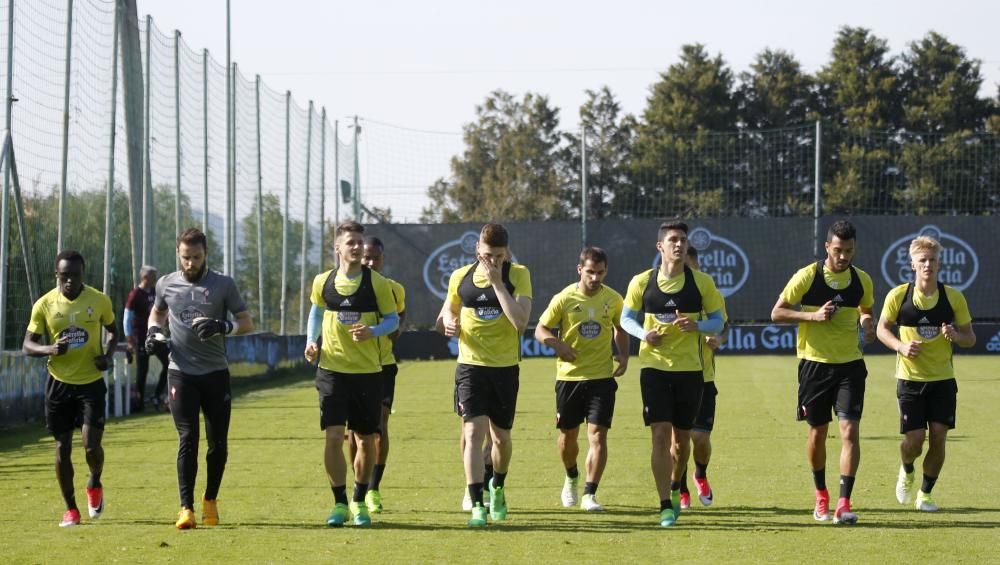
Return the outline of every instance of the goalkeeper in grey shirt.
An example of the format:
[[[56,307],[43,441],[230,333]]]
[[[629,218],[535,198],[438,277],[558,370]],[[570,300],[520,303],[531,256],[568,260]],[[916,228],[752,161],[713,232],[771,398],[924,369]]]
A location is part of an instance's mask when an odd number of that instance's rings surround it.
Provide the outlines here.
[[[191,227],[177,236],[177,256],[182,269],[161,278],[156,285],[156,300],[150,313],[146,344],[147,351],[153,353],[169,347],[168,392],[170,408],[179,438],[177,469],[181,509],[175,525],[179,529],[190,529],[196,526],[193,494],[198,465],[199,411],[204,413],[208,449],[206,454],[207,482],[203,500],[202,524],[217,525],[219,521],[217,498],[228,454],[227,441],[231,410],[230,378],[224,340],[224,335],[248,333],[254,328],[252,318],[232,278],[206,267],[207,238],[200,230]],[[169,344],[161,329],[169,317]],[[226,318],[231,313],[236,322]]]

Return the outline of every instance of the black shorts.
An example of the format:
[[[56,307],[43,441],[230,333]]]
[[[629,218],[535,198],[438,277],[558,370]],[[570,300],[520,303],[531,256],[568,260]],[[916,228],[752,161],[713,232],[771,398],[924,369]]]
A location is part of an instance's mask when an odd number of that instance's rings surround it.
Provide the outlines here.
[[[90,383],[82,385],[69,384],[58,380],[48,374],[45,387],[45,413],[47,429],[54,435],[65,433],[86,424],[104,430],[105,422],[107,387],[103,377]]]
[[[479,416],[487,416],[496,427],[508,430],[513,427],[519,383],[519,366],[497,367],[478,366],[459,363],[456,368],[455,379],[456,400],[459,414],[465,422]]]
[[[700,405],[703,387],[703,373],[699,371],[684,371],[670,372],[647,367],[640,370],[640,380],[644,422],[648,426],[654,423],[669,422],[677,429],[691,430]]]
[[[605,379],[576,381],[557,380],[555,384],[556,400],[556,427],[562,430],[576,429],[585,421],[591,424],[607,428],[611,427],[615,403],[615,398],[618,387],[616,379],[612,378]]]
[[[835,411],[840,420],[860,421],[863,412],[864,398],[867,370],[863,359],[839,364],[825,363],[801,359],[798,371],[798,390],[797,421],[805,420],[810,426],[819,426],[827,424],[832,420],[831,411]]]
[[[391,364],[382,366],[382,398],[381,402],[383,406],[391,410],[393,404],[396,379],[399,370],[397,364]]]
[[[361,374],[350,374],[334,372],[319,368],[316,376],[315,385],[319,395],[321,413],[320,428],[325,430],[329,426],[347,426],[357,434],[366,435],[380,432],[381,418],[382,382],[381,373]]]
[[[697,415],[691,428],[695,431],[708,433],[712,431],[714,427],[714,421],[716,410],[716,399],[718,392],[714,381],[704,381],[702,396]]]
[[[904,434],[910,431],[927,428],[929,423],[933,422],[946,424],[950,430],[955,428],[955,424],[958,388],[956,379],[952,378],[946,380],[927,382],[910,381],[901,379],[897,380],[897,394],[900,416],[900,433]]]

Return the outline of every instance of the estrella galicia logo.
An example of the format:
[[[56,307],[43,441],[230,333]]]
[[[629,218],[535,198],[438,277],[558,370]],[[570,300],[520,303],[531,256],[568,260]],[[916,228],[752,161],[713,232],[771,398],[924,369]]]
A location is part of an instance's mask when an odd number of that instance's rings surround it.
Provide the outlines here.
[[[702,226],[691,231],[688,236],[689,244],[699,252],[698,260],[702,271],[711,276],[723,297],[728,297],[739,291],[748,278],[750,270],[748,257],[742,248],[733,241],[713,233]],[[661,261],[658,252],[652,263],[652,268],[658,268]]]
[[[353,311],[345,311],[337,311],[337,319],[340,324],[345,325],[353,325],[359,323],[361,319],[361,312]]]
[[[458,239],[444,243],[430,254],[426,260],[423,269],[423,276],[426,287],[436,296],[442,300],[446,297],[450,275],[454,270],[477,261],[477,246],[479,239],[479,234],[470,230],[462,234]],[[512,262],[517,260],[512,257]]]
[[[181,311],[179,316],[182,323],[190,327],[194,319],[207,316],[201,310],[193,306],[189,306]]]
[[[593,320],[587,320],[579,325],[578,331],[580,336],[585,339],[594,339],[601,335],[601,324]]]
[[[483,321],[491,321],[500,317],[502,313],[501,308],[495,307],[479,307],[475,308],[475,316]]]
[[[975,251],[966,241],[945,232],[933,225],[926,225],[915,233],[908,234],[898,239],[889,245],[882,257],[881,268],[884,279],[889,285],[894,287],[915,280],[909,255],[909,243],[918,236],[930,236],[941,243],[939,280],[959,290],[965,290],[976,278],[979,268],[979,260]]]
[[[68,349],[76,349],[85,345],[88,339],[88,332],[82,328],[74,326],[69,326],[59,333],[59,339],[66,338],[68,339]]]

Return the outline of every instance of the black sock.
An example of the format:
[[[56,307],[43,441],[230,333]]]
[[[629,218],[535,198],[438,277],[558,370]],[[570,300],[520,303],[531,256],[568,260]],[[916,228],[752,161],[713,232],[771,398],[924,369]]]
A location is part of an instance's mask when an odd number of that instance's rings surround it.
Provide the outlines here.
[[[368,489],[368,485],[365,483],[361,483],[355,482],[354,489],[353,502],[363,502],[367,493]]]
[[[571,479],[576,479],[579,475],[578,465],[574,465],[573,467],[566,469],[566,475]]]
[[[921,488],[921,491],[927,494],[930,494],[936,483],[938,477],[932,477],[926,474],[923,474],[923,480]]]
[[[680,489],[681,493],[689,493],[689,489],[687,480],[687,476],[686,471],[682,476],[680,483]]]
[[[372,476],[369,482],[368,487],[369,490],[379,490],[380,482],[383,476],[386,466],[385,464],[376,464],[374,467]]]
[[[673,491],[677,491],[680,489],[680,485],[681,485],[680,481],[671,481],[670,486],[670,490]]]
[[[816,490],[825,490],[827,489],[825,477],[825,469],[815,470],[812,471],[813,475],[814,483]]]
[[[92,473],[88,479],[87,488],[102,488],[101,477],[102,473]]]
[[[486,464],[484,474],[484,484],[489,484],[490,480],[494,477],[494,468],[492,464]]]
[[[708,463],[702,464],[695,462],[695,472],[694,474],[695,478],[704,479],[707,475],[707,469]]]
[[[909,474],[913,473],[915,469],[914,467],[914,463],[905,463],[905,462],[901,464],[903,468],[905,473]]]
[[[584,495],[590,494],[591,495],[595,495],[598,488],[598,482],[585,482]]]
[[[855,481],[855,477],[846,475],[840,475],[840,497],[850,499],[853,489]]]
[[[475,505],[483,506],[484,490],[484,483],[474,483],[468,485],[469,493],[474,506]]]
[[[660,505],[660,510],[662,511],[668,509],[672,509],[672,503],[670,498],[665,499],[661,500]]]
[[[346,485],[339,486],[331,486],[335,501],[336,504],[343,504],[347,505],[348,501],[346,493]]]
[[[507,473],[503,473],[495,472],[493,476],[493,486],[496,488],[503,487]]]

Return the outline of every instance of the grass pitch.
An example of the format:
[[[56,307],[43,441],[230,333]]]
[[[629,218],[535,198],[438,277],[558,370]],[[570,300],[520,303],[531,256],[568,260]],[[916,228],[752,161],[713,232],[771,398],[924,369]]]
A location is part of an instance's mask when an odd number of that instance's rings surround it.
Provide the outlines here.
[[[862,425],[862,460],[852,501],[861,521],[853,528],[812,521],[813,488],[804,450],[806,425],[794,421],[796,360],[792,357],[725,356],[718,359],[718,410],[709,475],[717,500],[709,509],[696,505],[682,514],[676,528],[658,527],[658,502],[649,468],[649,435],[641,420],[637,358],[621,380],[614,424],[609,441],[609,463],[598,494],[607,511],[598,515],[560,507],[559,496],[563,474],[555,446],[553,360],[527,360],[522,367],[512,466],[508,481],[509,520],[478,532],[466,529],[467,514],[459,510],[464,484],[458,449],[459,420],[452,412],[453,362],[411,362],[401,365],[391,426],[391,454],[382,489],[386,512],[375,516],[372,528],[327,529],[324,520],[333,502],[322,467],[322,443],[316,394],[307,375],[278,381],[272,388],[243,389],[234,403],[228,468],[220,496],[221,526],[180,532],[172,528],[177,508],[175,463],[176,435],[168,414],[145,415],[109,422],[105,435],[107,508],[103,518],[66,529],[56,527],[64,509],[53,471],[54,444],[42,426],[4,431],[0,441],[0,546],[6,563],[137,562],[457,562],[472,563],[549,562],[870,562],[995,561],[1000,534],[1000,475],[1000,433],[994,417],[1000,398],[997,360],[990,357],[958,357],[959,387],[958,427],[949,437],[947,463],[933,494],[942,511],[930,515],[897,505],[893,492],[898,465],[898,421],[891,357],[870,357],[865,413]],[[85,507],[86,467],[78,439],[74,452],[78,501]],[[833,431],[828,444],[828,483],[835,498],[839,441]],[[196,494],[204,488],[203,463]]]

